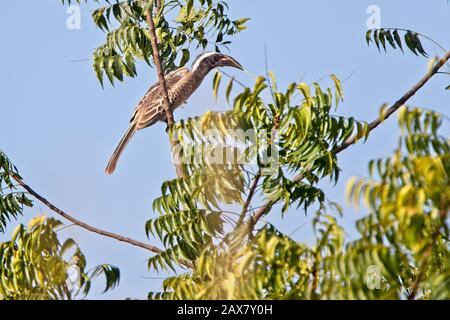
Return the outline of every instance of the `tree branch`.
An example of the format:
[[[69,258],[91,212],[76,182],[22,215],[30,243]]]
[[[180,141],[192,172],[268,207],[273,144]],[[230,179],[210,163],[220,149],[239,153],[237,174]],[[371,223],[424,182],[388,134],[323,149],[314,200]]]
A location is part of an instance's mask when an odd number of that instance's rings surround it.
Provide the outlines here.
[[[161,11],[162,5],[162,1],[160,0],[156,0],[157,5],[156,10],[159,14],[160,9]]]
[[[134,246],[142,248],[157,254],[160,254],[163,250],[155,246],[127,237],[94,227],[77,219],[73,217],[69,214],[60,209],[50,202],[29,186],[23,181],[21,177],[14,173],[10,173],[11,177],[23,188],[33,196],[45,205],[51,210],[60,216],[71,222],[75,225],[94,233],[117,240],[123,242],[130,244]],[[180,263],[191,269],[193,268],[193,264],[188,261],[180,260]]]
[[[259,181],[261,177],[261,172],[259,171],[256,175],[253,182],[252,186],[250,187],[248,196],[246,201],[244,204],[241,214],[237,223],[236,228],[237,228],[243,223],[244,219],[252,200],[256,190]]]
[[[176,137],[171,137],[170,132],[173,126],[174,122],[173,112],[171,106],[167,85],[164,74],[164,70],[161,61],[158,48],[158,40],[156,35],[152,12],[152,7],[151,5],[147,12],[147,21],[149,29],[148,31],[152,47],[153,57],[154,62],[157,70],[159,85],[162,89],[163,93],[163,100],[167,123],[169,133],[169,137],[171,145],[171,152],[174,158],[175,166],[178,177],[185,177],[184,169],[180,160],[178,150],[179,142]],[[161,8],[161,1],[157,1],[157,10],[159,11]]]
[[[369,124],[369,133],[376,128],[387,119],[401,107],[423,87],[450,59],[450,50],[427,72],[427,74],[409,90],[397,101],[390,107],[387,110],[382,117],[376,119]],[[249,224],[250,230],[253,230],[254,227],[262,217],[268,213],[272,207],[277,201],[268,201],[259,209],[255,213],[251,218]],[[357,142],[361,137],[355,135],[351,137],[341,145],[331,151],[336,155],[338,154]],[[293,178],[292,182],[298,182],[304,179],[303,173],[300,173]]]
[[[421,80],[417,83],[386,111],[383,117],[376,119],[369,124],[369,132],[373,130],[377,127],[394,113],[402,106],[424,86],[446,63],[450,58],[450,51],[448,51]],[[340,146],[331,151],[335,154],[337,154],[349,147],[351,145],[356,143],[361,137],[355,135],[349,139]]]
[[[34,190],[29,186],[16,174],[10,173],[13,179],[23,188],[27,191],[34,197],[44,204],[50,209],[59,215],[68,220],[74,224],[83,228],[87,230],[101,235],[115,239],[119,241],[128,243],[155,253],[161,253],[162,250],[152,245],[148,244],[126,237],[110,232],[100,229],[94,227],[88,224],[74,218],[70,215],[65,212],[54,205]]]

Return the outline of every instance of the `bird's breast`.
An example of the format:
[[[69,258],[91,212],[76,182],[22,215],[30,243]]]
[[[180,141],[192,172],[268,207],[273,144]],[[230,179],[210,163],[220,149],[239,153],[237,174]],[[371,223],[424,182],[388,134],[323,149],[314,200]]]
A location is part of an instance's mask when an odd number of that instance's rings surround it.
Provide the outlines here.
[[[196,79],[198,78],[191,75],[190,77],[189,75],[172,87],[171,101],[174,108],[178,107],[185,103],[196,90],[199,86],[201,82],[201,79]]]

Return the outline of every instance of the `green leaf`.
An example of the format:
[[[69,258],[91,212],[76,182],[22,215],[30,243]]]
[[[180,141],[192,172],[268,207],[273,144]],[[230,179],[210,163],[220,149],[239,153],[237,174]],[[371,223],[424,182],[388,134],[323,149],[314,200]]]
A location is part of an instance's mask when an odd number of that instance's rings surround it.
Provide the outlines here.
[[[103,264],[98,266],[92,271],[91,278],[95,278],[102,274],[105,276],[106,280],[106,284],[105,288],[103,292],[106,292],[114,288],[119,285],[120,279],[120,272],[119,268],[116,267],[111,265]]]
[[[189,18],[191,14],[193,7],[193,0],[187,0],[186,9],[186,17]]]
[[[413,43],[414,41],[414,46],[420,54],[421,54],[425,57],[427,57],[428,56],[424,49],[420,40],[419,35],[418,33],[414,33],[412,37]]]
[[[74,240],[69,238],[69,239],[66,240],[62,246],[60,251],[62,256],[69,250],[73,247],[77,245],[76,244]]]
[[[411,51],[416,55],[418,55],[417,52],[416,44],[413,33],[410,31],[408,31],[405,35],[405,41],[407,45],[407,46],[410,50]]]
[[[390,31],[389,30],[385,32],[386,39],[387,39],[392,48],[396,49],[396,43]]]
[[[372,42],[371,36],[372,38],[372,31],[374,30],[368,30],[366,33],[366,40],[368,47],[370,44],[370,42]]]
[[[190,51],[187,49],[183,48],[182,51],[182,58],[180,62],[180,67],[182,67],[186,65],[186,64],[190,59]]]
[[[103,61],[103,67],[112,86],[113,85],[114,87],[114,71],[113,67],[114,63],[114,57],[112,56],[108,56],[110,57],[106,57]]]
[[[222,76],[222,73],[220,71],[216,71],[216,72],[213,79],[213,94],[217,101],[218,93],[218,92]]]
[[[403,48],[401,38],[399,34],[398,30],[394,30],[393,34],[394,38],[395,41],[398,46],[401,50],[403,53]]]
[[[385,52],[386,52],[386,33],[384,29],[380,29],[379,32],[378,37],[379,35],[379,39],[382,45]]]
[[[234,75],[230,80],[226,89],[226,99],[229,104],[230,102],[230,97],[233,87],[234,79]]]
[[[336,105],[340,104],[339,103],[339,100],[342,101],[344,100],[344,95],[341,81],[338,79],[336,75],[333,74],[330,76],[333,81],[335,85],[336,92],[335,97],[336,95]]]

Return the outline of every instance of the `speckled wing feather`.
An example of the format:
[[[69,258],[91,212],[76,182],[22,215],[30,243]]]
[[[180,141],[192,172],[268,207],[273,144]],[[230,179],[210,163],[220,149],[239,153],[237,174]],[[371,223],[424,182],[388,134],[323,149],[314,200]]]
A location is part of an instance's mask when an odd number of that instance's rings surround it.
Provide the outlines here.
[[[151,86],[145,95],[137,105],[129,127],[119,143],[110,159],[106,168],[106,173],[109,174],[113,173],[116,167],[119,157],[136,131],[150,126],[156,122],[165,119],[165,111],[163,105],[163,98],[162,91],[158,84]],[[176,89],[178,81],[190,71],[186,68],[179,68],[169,73],[165,76],[166,82],[169,89],[169,99],[172,104],[176,104],[178,100],[176,98],[178,90]],[[172,105],[174,109],[180,105]]]
[[[137,131],[138,130],[145,128],[157,122],[165,119],[165,112],[163,102],[163,95],[162,88],[160,88],[159,84],[155,84],[150,88],[138,104],[134,114],[130,122],[135,122]],[[169,94],[169,100],[173,105],[176,92],[176,83],[190,71],[184,67],[175,70],[169,73],[165,77]],[[173,108],[176,108],[177,106],[172,105]]]

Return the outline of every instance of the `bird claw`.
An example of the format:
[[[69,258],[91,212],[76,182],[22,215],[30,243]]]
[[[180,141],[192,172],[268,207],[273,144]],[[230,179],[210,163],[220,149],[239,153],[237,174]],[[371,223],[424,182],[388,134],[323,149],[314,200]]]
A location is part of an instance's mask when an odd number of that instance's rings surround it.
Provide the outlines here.
[[[166,133],[169,133],[169,128],[170,130],[167,119],[164,119],[163,121],[166,125],[166,130],[165,128]]]

